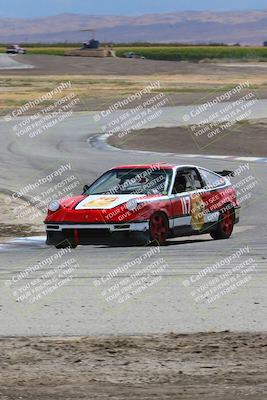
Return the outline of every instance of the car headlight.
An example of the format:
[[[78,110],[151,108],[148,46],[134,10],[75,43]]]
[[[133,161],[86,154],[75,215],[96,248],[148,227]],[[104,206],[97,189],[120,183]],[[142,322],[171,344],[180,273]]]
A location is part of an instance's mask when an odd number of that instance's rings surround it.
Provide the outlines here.
[[[54,200],[53,202],[52,200],[48,206],[48,210],[52,212],[53,212],[57,211],[60,207],[60,204],[58,200]]]
[[[134,211],[137,207],[138,203],[136,199],[130,199],[126,204],[126,206],[127,210],[132,211]]]

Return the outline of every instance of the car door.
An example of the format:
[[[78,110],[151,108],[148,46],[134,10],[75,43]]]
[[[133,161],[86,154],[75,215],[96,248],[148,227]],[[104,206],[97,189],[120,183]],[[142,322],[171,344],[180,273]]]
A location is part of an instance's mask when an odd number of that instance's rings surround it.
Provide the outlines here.
[[[197,168],[189,167],[183,167],[177,169],[175,178],[172,189],[171,198],[173,216],[172,223],[172,228],[175,234],[178,235],[191,234],[192,231],[201,230],[204,224],[205,203],[202,199],[202,194],[204,191],[204,184]]]
[[[211,171],[207,170],[203,168],[199,168],[200,175],[205,185],[205,190],[202,195],[203,200],[206,205],[206,222],[211,224],[217,222],[219,217],[219,210],[223,207],[226,198],[231,199],[231,190],[229,190],[229,184],[226,179]]]

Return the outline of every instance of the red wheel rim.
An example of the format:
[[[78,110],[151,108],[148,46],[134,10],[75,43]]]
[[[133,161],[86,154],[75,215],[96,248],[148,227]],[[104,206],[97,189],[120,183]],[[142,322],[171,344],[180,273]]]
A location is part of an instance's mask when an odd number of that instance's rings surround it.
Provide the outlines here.
[[[155,214],[157,215],[152,216],[150,225],[151,237],[152,240],[156,240],[160,243],[162,243],[166,240],[168,232],[168,228],[166,219],[163,215],[159,214]]]
[[[233,214],[230,209],[223,214],[221,224],[223,230],[226,235],[230,235],[232,233],[234,224]]]

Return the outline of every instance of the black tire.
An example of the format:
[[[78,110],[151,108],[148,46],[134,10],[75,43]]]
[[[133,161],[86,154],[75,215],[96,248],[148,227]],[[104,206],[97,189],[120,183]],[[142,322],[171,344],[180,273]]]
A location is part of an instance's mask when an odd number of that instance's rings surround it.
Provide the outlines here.
[[[166,215],[162,212],[156,212],[150,217],[149,226],[149,230],[145,232],[133,232],[132,237],[135,244],[144,246],[147,245],[158,246],[162,246],[166,244],[166,241],[169,236],[169,221]]]
[[[166,244],[166,241],[169,235],[169,221],[166,215],[162,212],[156,212],[151,216],[149,224],[149,236],[151,244],[155,244],[156,245],[161,246]]]
[[[225,211],[221,213],[216,229],[210,233],[211,237],[215,240],[219,240],[228,239],[231,237],[233,230],[235,222],[235,214],[234,209],[230,209]]]

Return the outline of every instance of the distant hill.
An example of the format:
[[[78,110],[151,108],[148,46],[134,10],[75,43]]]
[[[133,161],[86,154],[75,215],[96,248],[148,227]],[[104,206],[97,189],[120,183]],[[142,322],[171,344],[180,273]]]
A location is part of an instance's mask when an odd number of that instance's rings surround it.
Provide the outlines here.
[[[55,16],[33,19],[0,18],[0,42],[65,42],[82,42],[90,38],[90,32],[80,32],[81,29],[93,28],[97,30],[97,40],[108,42],[130,42],[139,41],[162,42],[188,42],[197,43],[202,42],[206,43],[217,42],[249,44],[260,44],[267,39],[267,10],[260,11],[212,12],[188,12],[161,14],[149,14],[131,17],[127,16],[96,16],[73,14],[62,14]]]

